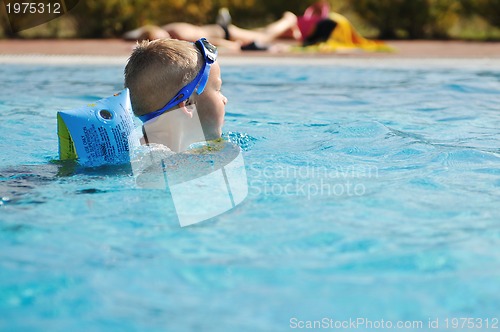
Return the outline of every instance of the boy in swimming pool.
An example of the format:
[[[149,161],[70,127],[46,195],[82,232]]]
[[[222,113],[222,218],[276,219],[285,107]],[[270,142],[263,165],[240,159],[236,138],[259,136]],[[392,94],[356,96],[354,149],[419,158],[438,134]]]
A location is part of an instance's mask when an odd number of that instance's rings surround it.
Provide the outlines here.
[[[228,101],[221,91],[222,79],[219,65],[216,61],[218,50],[205,39],[201,38],[194,43],[172,39],[160,39],[152,41],[143,41],[135,48],[127,63],[125,70],[125,86],[129,89],[131,102],[134,113],[144,123],[143,130],[143,143],[157,143],[165,145],[174,152],[186,151],[191,144],[203,140],[212,140],[220,138],[224,121],[225,107]],[[201,123],[204,137],[200,137],[199,132],[192,127],[197,123]],[[192,119],[197,116],[200,122]]]
[[[239,147],[220,141],[227,99],[221,92],[222,83],[220,69],[217,61],[217,49],[202,37],[194,43],[170,39],[163,39],[142,42],[132,53],[125,68],[125,87],[128,88],[133,111],[143,123],[143,136],[142,143],[148,145],[135,148],[131,164],[137,186],[142,188],[168,190],[170,194],[181,226],[193,224],[213,217],[230,209],[243,200],[248,192],[245,169]],[[193,144],[202,141],[217,140],[208,144]],[[177,152],[189,152],[172,154],[168,149]]]

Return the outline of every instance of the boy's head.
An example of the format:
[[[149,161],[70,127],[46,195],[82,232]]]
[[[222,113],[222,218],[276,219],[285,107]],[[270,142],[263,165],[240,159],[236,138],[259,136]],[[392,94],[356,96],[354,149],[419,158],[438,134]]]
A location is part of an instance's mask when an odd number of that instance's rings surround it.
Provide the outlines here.
[[[192,83],[194,79],[202,76],[202,71],[209,62],[200,50],[201,42],[196,44],[172,39],[160,39],[152,41],[144,41],[137,46],[130,57],[125,70],[125,87],[129,88],[132,107],[136,116],[143,116],[164,108],[168,104],[167,109],[184,108],[189,104],[195,104],[206,139],[214,139],[220,137],[224,118],[224,107],[227,102],[227,98],[221,94],[220,66],[214,61],[209,67],[208,79],[202,93],[193,92],[186,101],[180,97],[178,102],[172,100],[180,90]]]

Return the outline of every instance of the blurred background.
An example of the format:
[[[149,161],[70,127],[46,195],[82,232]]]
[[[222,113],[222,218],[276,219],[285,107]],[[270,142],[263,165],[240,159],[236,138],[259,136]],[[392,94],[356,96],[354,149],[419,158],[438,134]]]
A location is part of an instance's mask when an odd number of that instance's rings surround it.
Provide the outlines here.
[[[226,7],[230,10],[234,24],[247,28],[259,27],[280,17],[284,11],[291,11],[299,16],[314,0],[129,0],[81,0],[67,14],[37,27],[17,32],[11,30],[5,6],[1,6],[0,25],[0,38],[108,38],[121,37],[124,32],[147,24],[159,25],[181,21],[197,24],[209,24],[214,23],[219,8]],[[329,0],[332,10],[344,14],[365,37],[380,39],[451,39],[474,40],[500,40],[500,0]]]

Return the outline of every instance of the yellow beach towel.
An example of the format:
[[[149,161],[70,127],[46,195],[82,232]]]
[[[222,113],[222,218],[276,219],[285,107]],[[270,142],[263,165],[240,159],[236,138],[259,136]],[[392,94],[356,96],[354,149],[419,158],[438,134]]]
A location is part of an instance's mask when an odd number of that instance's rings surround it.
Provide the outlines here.
[[[395,50],[381,41],[368,40],[360,35],[346,17],[340,14],[334,12],[330,12],[329,18],[338,24],[337,25],[327,41],[314,45],[303,47],[304,50],[309,51],[330,52],[352,50],[358,49],[370,52],[391,52]]]

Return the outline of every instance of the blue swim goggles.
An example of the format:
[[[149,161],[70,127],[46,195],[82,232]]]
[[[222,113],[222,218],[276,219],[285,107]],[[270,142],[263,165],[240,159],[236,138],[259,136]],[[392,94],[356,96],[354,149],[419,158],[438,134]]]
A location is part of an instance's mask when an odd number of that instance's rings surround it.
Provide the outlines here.
[[[217,48],[213,45],[205,38],[201,38],[193,44],[200,50],[204,60],[204,64],[195,78],[190,83],[185,86],[162,108],[153,112],[138,117],[143,123],[148,121],[161,115],[171,108],[188,99],[196,89],[198,95],[202,93],[208,81],[211,65],[216,61],[218,53]]]

